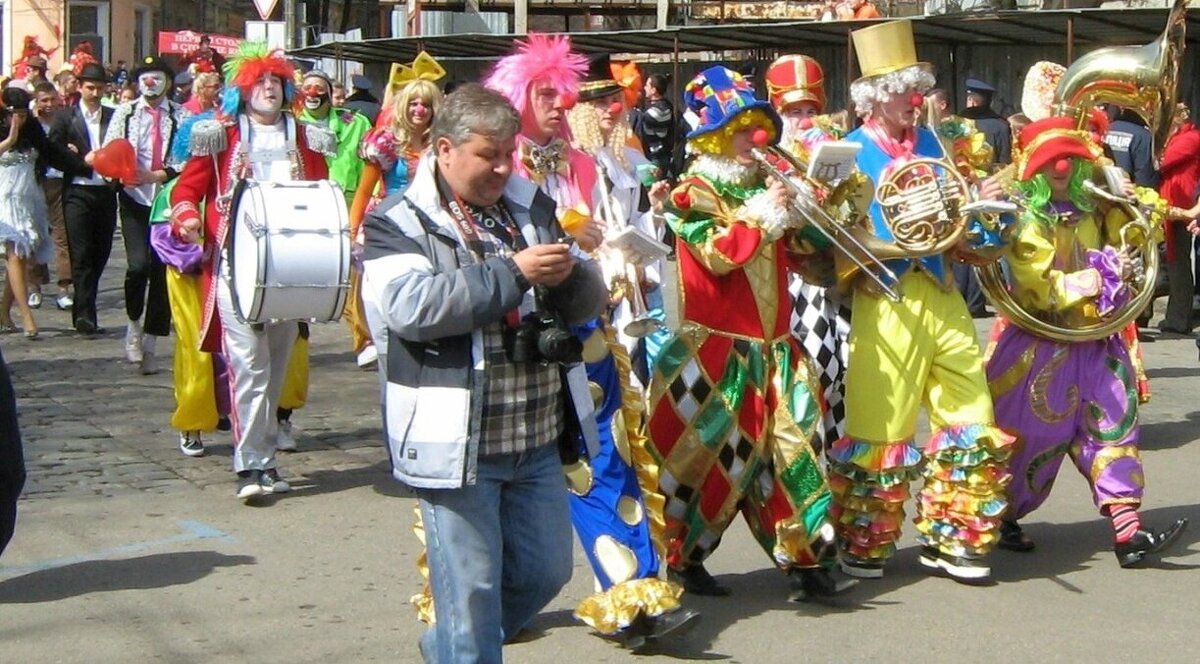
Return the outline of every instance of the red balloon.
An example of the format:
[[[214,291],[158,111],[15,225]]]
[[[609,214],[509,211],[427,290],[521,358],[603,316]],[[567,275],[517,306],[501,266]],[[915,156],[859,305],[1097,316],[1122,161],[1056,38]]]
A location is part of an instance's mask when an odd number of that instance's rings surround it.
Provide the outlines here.
[[[94,152],[92,166],[94,171],[103,177],[120,180],[127,185],[135,184],[138,176],[136,157],[134,148],[128,140],[119,137]]]

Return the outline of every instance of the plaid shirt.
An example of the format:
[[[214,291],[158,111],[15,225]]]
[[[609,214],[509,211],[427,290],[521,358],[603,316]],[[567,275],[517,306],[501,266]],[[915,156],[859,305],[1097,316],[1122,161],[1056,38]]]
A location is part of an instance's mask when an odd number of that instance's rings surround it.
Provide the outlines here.
[[[515,454],[556,442],[564,430],[564,399],[560,369],[557,364],[513,363],[505,351],[503,338],[506,322],[500,321],[483,327],[483,350],[487,368],[480,430],[479,455]],[[500,222],[492,211],[472,209],[472,213],[480,223],[479,236],[485,256],[510,256],[515,252],[488,232],[488,225]]]

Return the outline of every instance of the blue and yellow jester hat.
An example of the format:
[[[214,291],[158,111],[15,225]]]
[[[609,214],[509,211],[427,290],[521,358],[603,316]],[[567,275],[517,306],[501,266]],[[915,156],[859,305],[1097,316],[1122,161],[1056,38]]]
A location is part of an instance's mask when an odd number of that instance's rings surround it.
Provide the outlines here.
[[[758,109],[774,124],[772,142],[782,133],[782,123],[777,113],[768,101],[756,99],[752,85],[739,74],[719,64],[704,70],[691,80],[684,89],[683,98],[684,104],[699,116],[700,122],[685,138],[691,140],[723,129],[737,117],[749,111]]]

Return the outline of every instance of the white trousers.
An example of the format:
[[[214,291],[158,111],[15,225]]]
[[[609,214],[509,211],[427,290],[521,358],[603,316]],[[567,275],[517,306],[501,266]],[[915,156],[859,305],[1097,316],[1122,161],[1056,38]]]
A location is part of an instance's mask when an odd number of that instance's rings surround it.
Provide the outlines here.
[[[235,313],[229,286],[228,274],[223,261],[217,288],[217,305],[223,329],[223,349],[228,366],[232,429],[234,444],[234,471],[271,469],[275,467],[276,436],[278,427],[276,412],[286,373],[290,353],[299,332],[299,325],[293,321],[255,325],[239,321]]]

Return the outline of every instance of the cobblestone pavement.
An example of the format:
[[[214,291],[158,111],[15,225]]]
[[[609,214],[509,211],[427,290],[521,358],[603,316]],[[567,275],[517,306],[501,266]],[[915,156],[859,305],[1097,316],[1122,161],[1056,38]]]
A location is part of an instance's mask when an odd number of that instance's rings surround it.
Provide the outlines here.
[[[422,584],[413,564],[421,549],[411,534],[413,500],[389,477],[380,439],[376,376],[355,368],[342,324],[313,326],[310,402],[293,416],[301,451],[281,457],[281,470],[297,485],[294,493],[255,510],[234,500],[228,434],[211,434],[207,457],[183,458],[168,420],[173,406],[169,341],[160,345],[162,374],[144,377],[123,360],[122,254],[119,237],[103,283],[101,322],[110,332],[101,339],[85,340],[68,331],[69,316],[48,302],[36,314],[43,334],[36,342],[9,334],[0,343],[16,383],[29,475],[15,539],[0,564],[0,662],[414,662],[420,627],[406,601]],[[641,663],[691,659],[757,663],[862,661],[898,657],[936,661],[1193,661],[1200,639],[1194,623],[1200,611],[1200,575],[1195,573],[1200,524],[1194,524],[1172,557],[1139,571],[1120,571],[1112,557],[1109,527],[1090,504],[1085,487],[1068,463],[1049,503],[1029,520],[1028,531],[1040,544],[1035,555],[998,554],[992,560],[996,584],[980,589],[925,575],[917,563],[911,524],[885,577],[825,605],[786,603],[786,582],[741,525],[734,524],[709,568],[735,592],[731,598],[686,598],[704,617],[688,637],[635,659]],[[1145,344],[1155,398],[1142,413],[1148,486],[1146,521],[1157,526],[1184,515],[1197,519],[1195,468],[1200,467],[1195,392],[1200,369],[1193,340],[1175,338]],[[574,579],[506,656],[510,662],[626,662],[635,656],[591,634],[571,617],[575,605],[594,590],[585,557],[577,549]]]
[[[70,313],[56,310],[50,297],[35,315],[42,334],[32,342],[15,333],[3,341],[3,351],[15,381],[29,473],[25,496],[32,502],[65,494],[111,496],[126,492],[165,492],[190,484],[203,489],[232,486],[229,433],[205,434],[209,449],[205,458],[184,460],[177,448],[177,433],[169,424],[173,408],[172,367],[174,337],[158,341],[160,374],[145,377],[123,359],[124,321],[121,285],[124,267],[119,237],[102,285],[101,324],[109,330],[102,338],[84,339],[70,330]],[[311,379],[308,405],[293,415],[296,437],[303,453],[284,456],[280,467],[301,484],[317,473],[337,473],[339,482],[351,482],[382,473],[385,456],[382,449],[376,373],[356,368],[344,324],[313,325],[310,351]]]

